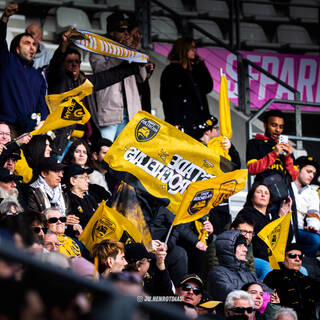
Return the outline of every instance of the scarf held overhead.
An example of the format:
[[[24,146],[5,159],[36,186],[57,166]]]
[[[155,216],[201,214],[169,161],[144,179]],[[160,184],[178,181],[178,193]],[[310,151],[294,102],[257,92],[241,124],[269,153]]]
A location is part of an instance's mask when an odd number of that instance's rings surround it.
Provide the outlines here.
[[[105,37],[86,31],[77,29],[73,29],[71,34],[71,38],[74,44],[78,47],[86,51],[113,57],[131,62],[143,63],[147,63],[149,58],[148,55],[142,53],[131,49],[119,43]]]

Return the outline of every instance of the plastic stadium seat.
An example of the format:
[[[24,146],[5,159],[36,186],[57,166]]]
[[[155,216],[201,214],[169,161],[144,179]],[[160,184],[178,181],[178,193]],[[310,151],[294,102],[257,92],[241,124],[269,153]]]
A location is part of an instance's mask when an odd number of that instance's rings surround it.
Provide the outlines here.
[[[108,7],[104,4],[97,4],[93,1],[95,0],[73,0],[72,2],[73,6],[81,9],[88,10],[103,10],[103,8],[107,8]]]
[[[113,13],[112,11],[105,11],[101,12],[97,12],[94,16],[95,21],[97,18],[99,21],[100,30],[101,28],[106,34],[107,28],[107,17]]]
[[[191,22],[192,22],[219,39],[220,40],[225,41],[225,40],[219,26],[213,21],[212,20],[192,19]],[[214,41],[207,37],[197,30],[194,30],[193,35],[194,40],[199,40],[203,42],[208,42],[212,43]]]
[[[157,0],[167,6],[179,14],[185,16],[193,17],[197,16],[197,12],[186,10],[181,0],[173,0],[169,1],[165,0]],[[160,11],[166,13],[165,10],[154,4],[152,4],[152,12],[155,12]]]
[[[305,28],[301,26],[291,25],[281,25],[277,27],[277,33],[276,31],[278,41],[280,44],[288,46],[288,48],[306,51],[314,51],[319,50],[319,46],[313,43],[308,32]]]
[[[152,16],[151,23],[151,34],[153,41],[158,42],[156,41],[163,40],[175,40],[178,38],[178,34],[174,21],[169,18],[165,17],[160,17]]]
[[[104,33],[104,31],[100,29],[93,29],[87,15],[83,10],[74,8],[63,7],[59,7],[56,12],[57,33],[63,32],[70,27],[74,27],[80,29],[91,31],[94,33],[98,33],[100,34]]]
[[[14,28],[23,29],[23,31],[22,31],[23,33],[26,26],[26,18],[24,15],[18,14],[13,14],[15,15],[11,16],[8,22],[8,28]],[[2,16],[3,12],[4,11],[0,11],[0,17]]]
[[[136,1],[132,0],[107,0],[108,7],[118,7],[116,8],[121,10],[128,11],[133,11],[135,10],[135,6],[134,2]]]
[[[34,5],[35,4],[39,4],[39,6],[47,6],[45,7],[52,6],[61,6],[65,3],[64,2],[63,0],[29,0],[26,2]]]
[[[263,29],[260,25],[253,23],[247,23],[241,22],[240,25],[240,40],[246,47],[251,48],[258,48],[275,49],[280,48],[280,44],[276,43],[271,43],[268,39]]]
[[[263,3],[242,3],[242,8],[243,16],[246,18],[250,18],[259,21],[281,22],[286,23],[284,22],[289,22],[289,18],[287,17],[282,16],[277,13],[273,5],[270,1],[271,0],[256,0],[256,2],[262,1],[261,2]],[[266,2],[270,2],[271,3],[266,3]]]
[[[43,26],[43,40],[48,41],[55,41],[56,37],[57,29],[56,21],[56,17],[51,15],[47,15]]]
[[[308,5],[312,5],[320,7],[319,6],[319,2],[312,0],[305,0],[301,1],[297,0],[291,0],[291,1],[289,9],[289,14],[292,19],[301,21],[303,23],[319,23],[319,8],[309,7],[297,6],[293,6],[293,4]]]
[[[229,8],[225,0],[196,0],[196,4],[197,10],[199,15],[205,15],[210,17],[223,18],[229,18]]]

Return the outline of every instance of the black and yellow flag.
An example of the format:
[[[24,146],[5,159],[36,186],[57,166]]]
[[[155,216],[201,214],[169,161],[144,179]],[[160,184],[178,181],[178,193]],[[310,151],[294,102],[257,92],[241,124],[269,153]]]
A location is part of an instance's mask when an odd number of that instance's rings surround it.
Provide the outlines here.
[[[125,216],[137,229],[140,233],[142,237],[142,242],[147,249],[150,246],[152,239],[150,231],[148,226],[146,222],[141,208],[138,201],[135,189],[133,187],[122,181],[115,195],[115,198],[112,204],[112,208]]]
[[[287,243],[288,236],[291,218],[292,212],[291,212],[273,221],[268,224],[258,233],[258,237],[259,237],[266,243],[269,248],[270,252],[269,257],[270,267],[273,269],[280,269],[278,262],[283,262],[285,257],[285,251]]]
[[[90,252],[94,244],[99,243],[103,240],[111,240],[123,242],[125,244],[133,242],[141,242],[142,238],[140,233],[130,221],[120,213],[115,210],[108,207],[103,200],[100,205],[86,226],[79,239],[85,246]]]
[[[91,94],[93,86],[89,80],[86,80],[82,85],[70,91],[60,94],[47,95],[45,98],[49,109],[50,113],[40,128],[35,130],[31,132],[32,135],[43,134],[49,131],[69,126],[75,124],[84,124],[88,122],[91,116],[89,112],[81,102],[84,97]]]
[[[173,225],[195,221],[208,214],[211,209],[219,205],[223,201],[241,190],[245,187],[247,179],[247,169],[242,169],[223,174],[218,177],[202,181],[191,183],[188,189],[185,193],[178,211],[173,222]]]
[[[178,210],[183,194],[190,184],[190,183],[215,177],[232,170],[232,166],[231,162],[166,122],[157,118],[146,112],[140,110],[131,120],[124,129],[106,154],[104,160],[108,163],[111,173],[117,176],[118,180],[124,180],[129,184],[152,195],[162,202],[168,209],[174,213]]]

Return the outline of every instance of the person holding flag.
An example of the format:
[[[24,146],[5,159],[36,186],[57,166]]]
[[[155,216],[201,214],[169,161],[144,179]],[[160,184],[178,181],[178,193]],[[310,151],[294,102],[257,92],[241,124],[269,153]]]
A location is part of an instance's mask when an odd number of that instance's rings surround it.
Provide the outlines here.
[[[256,272],[259,278],[263,280],[267,273],[272,270],[269,264],[268,255],[268,247],[266,243],[256,235],[271,222],[290,213],[291,209],[292,201],[290,197],[285,201],[283,201],[279,212],[275,215],[269,211],[272,200],[269,188],[267,185],[257,182],[252,187],[248,193],[244,208],[238,213],[237,217],[240,216],[250,217],[254,222],[254,231],[255,235],[252,241]]]
[[[96,92],[114,84],[131,75],[138,73],[140,69],[137,63],[126,64],[122,64],[110,70],[106,70],[90,75],[86,75],[80,70],[81,60],[81,55],[78,50],[70,47],[72,37],[71,36],[71,29],[63,33],[61,43],[55,52],[48,69],[47,77],[49,94],[57,94],[65,92],[80,86],[87,79],[92,83],[94,92]],[[61,155],[65,148],[67,143],[67,137],[70,136],[75,127],[76,126],[70,126],[66,129],[61,129],[55,132],[57,136],[54,142],[53,150],[55,154]],[[83,102],[88,108],[92,118],[91,126],[87,128],[89,136],[93,134],[94,130],[98,125],[98,120],[96,112],[96,106],[94,97],[90,95],[83,100]],[[99,136],[98,130],[97,135]]]

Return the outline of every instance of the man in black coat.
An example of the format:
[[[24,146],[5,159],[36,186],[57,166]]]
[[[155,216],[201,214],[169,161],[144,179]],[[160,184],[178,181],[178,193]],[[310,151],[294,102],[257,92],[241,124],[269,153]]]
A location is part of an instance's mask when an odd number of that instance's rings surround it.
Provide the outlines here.
[[[304,254],[302,248],[296,244],[289,244],[286,249],[285,258],[280,270],[273,270],[264,279],[265,284],[271,288],[276,290],[279,296],[282,306],[293,308],[297,313],[299,319],[315,319],[316,303],[320,302],[320,298],[319,294],[320,290],[320,282],[307,276],[303,275],[300,271]]]

